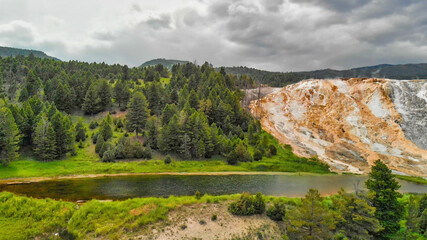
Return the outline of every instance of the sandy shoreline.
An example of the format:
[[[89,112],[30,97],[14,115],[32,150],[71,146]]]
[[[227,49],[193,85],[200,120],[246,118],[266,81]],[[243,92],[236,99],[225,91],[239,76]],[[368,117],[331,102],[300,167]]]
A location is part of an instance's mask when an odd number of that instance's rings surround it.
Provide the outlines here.
[[[0,184],[13,184],[28,183],[45,181],[54,180],[64,180],[71,179],[90,178],[113,177],[122,176],[129,176],[152,175],[212,175],[302,175],[320,175],[318,176],[325,175],[337,175],[328,173],[326,174],[309,173],[303,172],[237,172],[231,171],[229,172],[169,172],[147,173],[126,173],[104,174],[96,174],[74,175],[61,176],[49,177],[38,177],[18,178],[0,179]]]

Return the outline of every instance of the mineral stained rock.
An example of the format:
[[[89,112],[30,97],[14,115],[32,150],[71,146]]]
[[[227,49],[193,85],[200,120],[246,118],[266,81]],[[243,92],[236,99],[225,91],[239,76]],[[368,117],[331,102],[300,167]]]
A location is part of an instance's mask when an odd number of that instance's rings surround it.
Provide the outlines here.
[[[332,170],[343,172],[366,173],[375,160],[381,159],[392,169],[397,173],[422,176],[427,177],[427,80],[409,80],[371,79],[350,78],[352,79],[307,80],[285,87],[258,100],[252,101],[250,107],[252,114],[259,118],[264,129],[276,137],[281,143],[291,145],[296,154],[307,157],[316,156],[330,165]]]

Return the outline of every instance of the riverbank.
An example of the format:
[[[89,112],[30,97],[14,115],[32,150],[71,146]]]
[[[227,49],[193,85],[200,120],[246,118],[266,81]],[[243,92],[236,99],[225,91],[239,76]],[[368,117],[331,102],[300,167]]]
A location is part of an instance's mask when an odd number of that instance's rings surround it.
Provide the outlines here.
[[[146,173],[127,173],[105,174],[98,174],[76,175],[61,176],[51,177],[40,177],[18,178],[4,179],[0,179],[0,184],[11,184],[30,183],[46,181],[53,180],[64,180],[73,179],[92,178],[110,177],[131,176],[151,176],[149,175],[158,176],[166,175],[173,176],[215,176],[238,175],[278,175],[301,176],[315,176],[336,175],[336,173],[324,173],[324,174],[304,172],[260,172],[226,171],[224,172],[168,172]]]

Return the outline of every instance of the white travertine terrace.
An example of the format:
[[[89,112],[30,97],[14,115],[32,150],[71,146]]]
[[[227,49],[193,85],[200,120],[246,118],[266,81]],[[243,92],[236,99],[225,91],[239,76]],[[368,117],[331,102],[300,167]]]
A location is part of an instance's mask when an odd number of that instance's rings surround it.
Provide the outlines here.
[[[368,172],[371,164],[377,159],[381,159],[397,173],[423,176],[427,176],[427,80],[412,80],[368,79],[352,78],[350,79],[306,80],[283,88],[251,103],[251,113],[259,117],[264,129],[278,138],[281,143],[291,145],[296,154],[307,157],[316,156],[327,163],[336,171],[361,173]]]

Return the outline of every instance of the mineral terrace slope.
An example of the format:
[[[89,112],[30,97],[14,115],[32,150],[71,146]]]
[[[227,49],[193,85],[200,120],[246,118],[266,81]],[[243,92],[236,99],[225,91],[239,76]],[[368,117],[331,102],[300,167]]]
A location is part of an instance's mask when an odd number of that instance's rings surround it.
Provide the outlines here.
[[[422,176],[427,176],[427,80],[410,80],[366,79],[351,78],[352,79],[306,80],[286,87],[259,100],[252,101],[250,106],[252,114],[260,119],[264,129],[279,139],[281,143],[290,144],[296,154],[307,157],[316,155],[322,160],[328,163],[334,170],[344,172],[365,173],[369,171],[369,167],[376,159],[381,159],[392,169],[398,173]]]

